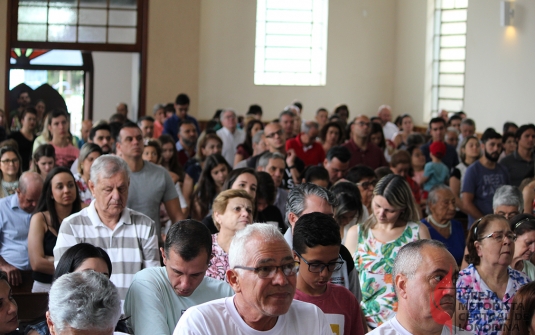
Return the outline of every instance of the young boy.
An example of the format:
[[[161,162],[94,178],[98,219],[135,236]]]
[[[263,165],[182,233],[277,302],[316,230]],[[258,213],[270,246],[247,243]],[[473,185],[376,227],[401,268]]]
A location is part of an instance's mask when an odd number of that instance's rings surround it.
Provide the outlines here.
[[[436,185],[445,184],[449,176],[449,169],[441,160],[444,156],[446,152],[446,146],[444,142],[439,141],[435,141],[430,145],[429,149],[430,151],[431,161],[427,163],[424,168],[424,174],[422,180],[424,191],[428,192]]]
[[[301,216],[294,226],[293,237],[294,258],[301,263],[299,272],[297,276],[297,288],[294,299],[314,304],[326,314],[334,334],[355,335],[364,334],[364,324],[361,308],[355,296],[346,288],[329,282],[332,273],[341,267],[343,262],[339,254],[341,245],[340,228],[332,216],[316,212]]]

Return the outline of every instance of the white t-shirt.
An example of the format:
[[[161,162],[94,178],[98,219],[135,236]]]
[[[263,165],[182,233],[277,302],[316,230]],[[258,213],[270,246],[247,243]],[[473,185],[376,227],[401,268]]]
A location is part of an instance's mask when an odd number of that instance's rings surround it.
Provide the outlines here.
[[[313,304],[293,300],[290,308],[286,314],[279,316],[276,324],[271,330],[265,331],[257,331],[248,326],[243,320],[236,309],[233,301],[234,297],[230,297],[216,300],[192,307],[187,310],[180,319],[174,331],[173,335],[201,335],[218,334],[249,335],[301,334],[310,335],[332,335],[333,333],[327,320],[323,312]]]
[[[383,324],[379,327],[368,333],[368,335],[413,335],[403,327],[395,317],[394,317]],[[453,327],[453,334],[452,334],[447,326],[444,326],[441,335],[469,335],[473,335],[473,333],[465,330],[460,329],[456,327]]]

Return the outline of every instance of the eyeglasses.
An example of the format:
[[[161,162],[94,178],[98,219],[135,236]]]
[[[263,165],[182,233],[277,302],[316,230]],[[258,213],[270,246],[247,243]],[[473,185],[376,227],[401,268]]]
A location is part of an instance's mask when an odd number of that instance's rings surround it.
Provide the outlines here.
[[[362,188],[367,189],[371,186],[374,188],[376,186],[377,182],[377,180],[371,180],[373,181],[368,181],[357,183],[356,184],[357,186],[361,186]]]
[[[509,213],[505,213],[505,212],[500,211],[495,214],[500,215],[504,217],[509,220],[510,219],[519,214],[519,212],[515,211]]]
[[[279,267],[283,273],[286,277],[293,276],[298,272],[300,262],[295,261],[290,263],[279,266],[265,266],[255,267],[235,266],[234,269],[242,269],[250,271],[254,271],[257,274],[259,278],[263,279],[268,278],[273,278],[277,272]]]
[[[479,239],[480,241],[487,238],[491,238],[495,240],[497,242],[502,242],[506,236],[510,241],[516,241],[517,235],[510,231],[508,232],[503,233],[505,232],[497,231],[499,232],[494,232],[488,235],[480,237]]]
[[[1,160],[0,162],[4,164],[11,164],[9,163],[15,164],[19,163],[19,159],[17,158],[11,160],[9,159]]]
[[[284,130],[280,129],[279,130],[270,134],[264,136],[267,138],[274,138],[277,134],[280,138],[281,135],[282,137],[283,131]]]
[[[329,272],[333,272],[339,270],[342,266],[344,263],[340,255],[339,256],[339,261],[332,262],[326,263],[318,262],[310,263],[299,254],[298,252],[294,251],[298,257],[304,261],[308,266],[308,268],[309,272],[316,273],[321,273],[326,267]]]

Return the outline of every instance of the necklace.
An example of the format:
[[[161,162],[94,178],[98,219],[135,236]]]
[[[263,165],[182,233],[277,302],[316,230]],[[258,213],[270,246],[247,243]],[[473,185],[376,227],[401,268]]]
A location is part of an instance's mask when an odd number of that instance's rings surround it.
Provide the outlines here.
[[[7,195],[11,195],[15,193],[15,192],[18,187],[19,182],[17,180],[13,182],[9,182],[4,180],[2,180],[2,186],[4,191]]]
[[[438,223],[430,214],[428,217],[428,221],[432,223],[436,226],[440,228],[446,228],[451,227],[451,221],[450,219],[447,223],[443,224]]]

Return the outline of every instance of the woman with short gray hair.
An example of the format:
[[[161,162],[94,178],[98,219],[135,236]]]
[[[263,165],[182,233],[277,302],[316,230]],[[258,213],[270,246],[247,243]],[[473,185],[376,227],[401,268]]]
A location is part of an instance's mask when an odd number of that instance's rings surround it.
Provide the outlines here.
[[[445,244],[448,250],[454,257],[458,265],[462,264],[462,259],[464,254],[465,244],[465,238],[464,229],[461,223],[453,219],[456,213],[455,206],[455,196],[448,186],[441,184],[434,187],[430,190],[427,201],[427,208],[428,216],[420,220],[428,227],[432,239],[437,240]]]
[[[508,220],[521,213],[523,213],[524,207],[523,196],[519,189],[515,186],[507,185],[503,185],[496,190],[493,199],[493,208],[494,214],[502,215]]]

